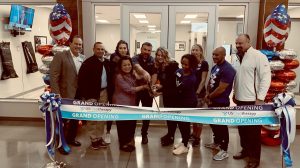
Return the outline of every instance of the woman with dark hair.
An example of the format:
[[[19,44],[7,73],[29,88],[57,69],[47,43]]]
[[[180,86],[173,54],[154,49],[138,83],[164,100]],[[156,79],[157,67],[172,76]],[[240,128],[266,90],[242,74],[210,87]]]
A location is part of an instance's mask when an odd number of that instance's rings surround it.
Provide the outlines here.
[[[192,46],[191,54],[195,56],[198,60],[198,65],[196,71],[196,79],[197,77],[196,87],[197,101],[198,99],[197,107],[202,108],[206,105],[205,104],[204,98],[206,94],[206,92],[205,85],[209,68],[208,64],[203,55],[203,49],[201,45],[200,44],[196,44]],[[191,135],[190,139],[192,142],[192,146],[194,147],[199,146],[200,142],[200,136],[202,131],[202,127],[203,125],[199,123],[193,123],[193,131]]]
[[[145,85],[137,86],[136,81],[136,79],[133,73],[133,66],[131,58],[128,56],[122,56],[118,62],[118,72],[115,77],[115,88],[112,99],[112,103],[115,104],[123,105],[136,106],[138,105],[136,99],[136,93],[142,90],[148,89],[148,85],[147,84]],[[136,121],[132,120],[127,120],[129,121],[116,121],[118,136],[120,146],[120,150],[122,150],[126,152],[131,152],[136,149],[135,148],[134,141],[134,137],[136,126]]]
[[[110,57],[110,61],[112,65],[112,70],[114,71],[113,74],[117,73],[116,72],[117,65],[121,57],[122,58],[124,56],[129,56],[130,54],[129,55],[128,43],[126,41],[122,40],[120,40],[117,44],[115,51]]]
[[[155,84],[155,89],[157,93],[162,95],[163,105],[165,107],[176,107],[176,78],[175,73],[178,68],[179,70],[178,64],[176,61],[170,60],[169,53],[165,48],[161,47],[160,47],[156,50],[155,57],[155,67],[157,70],[157,81],[160,81]],[[177,125],[177,123],[173,121],[167,121],[168,132],[165,136],[161,137],[161,144],[162,146],[166,146],[170,145],[174,143],[174,137]]]
[[[125,56],[129,56],[129,54],[128,43],[126,41],[122,40],[120,40],[117,44],[115,51],[112,55],[111,53],[110,59],[111,71],[111,75],[113,76],[113,80],[114,80],[114,76],[116,75],[118,67],[117,66],[118,63],[121,58]],[[112,124],[112,121],[107,121],[106,124],[106,134],[104,139],[106,143],[110,143],[111,141],[111,137],[110,132]],[[112,92],[113,94],[113,91]]]
[[[198,62],[196,57],[190,54],[186,54],[182,56],[181,61],[182,68],[177,70],[176,73],[176,80],[177,94],[176,99],[177,97],[177,103],[178,107],[185,108],[195,108],[197,105],[196,84],[196,78],[195,71],[197,67]],[[188,143],[190,135],[190,123],[188,122],[177,122],[178,127],[179,127],[182,138],[182,142],[178,144],[174,145],[174,147],[173,154],[178,155],[189,152],[188,151]]]

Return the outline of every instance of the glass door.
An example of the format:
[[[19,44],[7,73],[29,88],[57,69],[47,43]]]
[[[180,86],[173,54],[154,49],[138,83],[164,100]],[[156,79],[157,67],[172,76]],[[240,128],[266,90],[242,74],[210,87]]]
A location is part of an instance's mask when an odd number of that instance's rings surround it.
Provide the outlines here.
[[[211,59],[212,52],[215,46],[216,18],[216,6],[169,6],[169,36],[168,40],[169,48],[174,59],[178,62],[180,62],[181,56],[191,52],[191,47],[195,44],[199,44],[203,47],[205,60],[206,58],[211,68],[212,62],[212,57]]]
[[[152,45],[152,57],[156,49],[161,46],[167,47],[168,24],[168,6],[163,6],[131,5],[133,4],[128,5],[124,4],[121,8],[121,38],[129,43],[130,53],[131,56],[135,55],[140,53],[141,44],[145,42],[150,42]]]

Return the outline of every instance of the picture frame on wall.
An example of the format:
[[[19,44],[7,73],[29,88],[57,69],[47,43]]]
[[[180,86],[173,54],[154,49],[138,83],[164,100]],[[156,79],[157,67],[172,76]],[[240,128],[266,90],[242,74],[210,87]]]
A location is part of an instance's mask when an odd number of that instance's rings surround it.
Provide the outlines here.
[[[176,41],[175,44],[175,50],[178,51],[185,51],[186,49],[186,42],[184,41]]]
[[[46,45],[47,43],[47,36],[34,36],[34,40],[35,52],[37,52],[37,49],[39,45]]]

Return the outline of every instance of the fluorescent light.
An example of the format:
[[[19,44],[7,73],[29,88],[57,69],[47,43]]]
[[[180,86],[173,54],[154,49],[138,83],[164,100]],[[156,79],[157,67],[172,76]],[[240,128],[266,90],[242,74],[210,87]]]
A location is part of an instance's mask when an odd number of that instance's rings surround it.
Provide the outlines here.
[[[96,18],[100,17],[96,15],[95,18]]]
[[[197,14],[188,14],[187,16],[186,14],[184,18],[187,19],[195,19],[197,16]]]
[[[146,18],[145,14],[134,14],[134,17],[138,19],[145,19]]]
[[[188,24],[192,22],[187,20],[183,20],[179,23],[184,24]]]
[[[155,28],[157,26],[155,25],[148,25],[148,28]]]
[[[153,28],[149,28],[148,30],[151,31],[155,31],[157,29]]]
[[[139,20],[139,23],[149,23],[149,21],[147,20]]]
[[[244,15],[238,15],[240,16],[236,16],[236,18],[244,18]]]
[[[98,19],[95,21],[102,23],[109,23],[109,21],[105,20]]]

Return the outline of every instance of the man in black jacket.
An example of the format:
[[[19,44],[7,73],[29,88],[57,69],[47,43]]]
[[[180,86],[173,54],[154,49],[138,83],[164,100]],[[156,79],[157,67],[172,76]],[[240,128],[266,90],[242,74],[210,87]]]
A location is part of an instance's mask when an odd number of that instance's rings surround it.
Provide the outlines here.
[[[100,42],[95,42],[93,49],[94,55],[89,58],[85,61],[83,63],[79,71],[78,80],[78,86],[77,97],[83,100],[96,102],[103,103],[108,103],[111,99],[111,81],[110,76],[109,60],[104,58],[105,50],[104,45]],[[102,137],[104,132],[105,122],[101,121],[87,121],[87,127],[90,135],[91,143],[91,147],[96,150],[102,147],[107,147],[107,145],[104,141]]]

